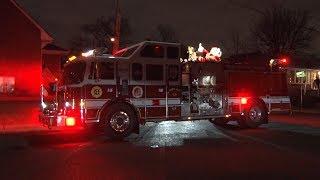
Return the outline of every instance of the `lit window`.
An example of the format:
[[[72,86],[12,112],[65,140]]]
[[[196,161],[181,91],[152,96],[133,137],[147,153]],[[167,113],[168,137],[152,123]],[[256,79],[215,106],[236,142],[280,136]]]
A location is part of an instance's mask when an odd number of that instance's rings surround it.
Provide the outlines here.
[[[0,76],[0,94],[12,94],[14,92],[15,86],[15,79],[14,77],[10,77]]]

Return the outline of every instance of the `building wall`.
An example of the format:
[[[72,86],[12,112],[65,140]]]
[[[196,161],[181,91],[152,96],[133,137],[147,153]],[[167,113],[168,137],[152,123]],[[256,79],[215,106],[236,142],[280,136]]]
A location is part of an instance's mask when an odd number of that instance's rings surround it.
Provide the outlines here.
[[[1,9],[0,14],[1,19],[0,38],[0,83],[5,84],[7,89],[8,81],[10,86],[13,84],[14,89],[12,93],[0,93],[0,98],[11,99],[22,98],[31,99],[39,99],[39,93],[41,81],[41,37],[40,30],[21,12],[8,0],[1,0],[0,5]],[[4,91],[4,86],[0,90]]]
[[[297,86],[299,90],[302,85],[304,89],[309,90],[316,90],[316,88],[314,85],[314,81],[318,75],[319,78],[320,73],[320,69],[313,69],[295,68],[288,68],[287,71],[288,79],[288,83],[291,87],[292,88],[297,88]],[[304,74],[304,77],[297,77],[297,73],[299,73],[299,72]]]
[[[61,60],[64,56],[65,55],[57,54],[43,54],[43,68],[48,68],[52,73],[55,77],[59,79],[61,76]]]

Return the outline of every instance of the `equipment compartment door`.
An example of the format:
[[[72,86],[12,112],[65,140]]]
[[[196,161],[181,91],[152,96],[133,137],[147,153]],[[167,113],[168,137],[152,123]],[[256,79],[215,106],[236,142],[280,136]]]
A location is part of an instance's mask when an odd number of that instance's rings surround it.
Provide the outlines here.
[[[183,85],[184,89],[183,96],[183,116],[188,116],[197,118],[201,117],[212,116],[220,116],[224,115],[224,106],[223,97],[224,91],[223,80],[224,76],[223,69],[221,65],[216,63],[190,63],[185,65],[184,69],[183,78],[184,82]]]

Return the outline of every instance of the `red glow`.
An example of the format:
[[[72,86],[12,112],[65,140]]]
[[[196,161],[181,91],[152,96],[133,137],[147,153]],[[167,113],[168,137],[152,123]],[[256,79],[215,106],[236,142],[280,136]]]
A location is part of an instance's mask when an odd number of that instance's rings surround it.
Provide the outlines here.
[[[283,58],[285,59],[281,59],[282,64],[283,63],[287,63],[288,62],[287,59]]]
[[[23,62],[29,62],[26,64],[27,63],[22,63],[22,60],[18,59],[10,59],[10,62],[9,60],[5,61],[0,60],[0,70],[1,76],[9,77],[13,77],[15,81],[14,87],[14,91],[10,98],[15,98],[20,97],[29,98],[33,97],[38,98],[40,93],[41,79],[41,60],[37,65],[36,60],[28,59],[23,59]]]
[[[71,127],[76,125],[76,121],[75,118],[71,117],[67,117],[69,118],[66,118],[66,125],[67,127]]]
[[[244,105],[248,103],[248,99],[246,98],[241,98],[241,104]]]

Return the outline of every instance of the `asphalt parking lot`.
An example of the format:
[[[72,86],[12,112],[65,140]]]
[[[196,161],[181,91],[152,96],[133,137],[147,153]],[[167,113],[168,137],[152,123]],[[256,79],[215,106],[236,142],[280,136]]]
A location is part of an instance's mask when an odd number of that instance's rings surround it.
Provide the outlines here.
[[[54,133],[45,134],[5,135],[1,136],[1,143],[13,143],[1,149],[0,166],[0,179],[7,179],[197,179],[210,179],[214,178],[241,179],[255,178],[264,179],[289,179],[307,179],[319,177],[320,157],[320,143],[319,139],[320,133],[318,114],[303,114],[292,117],[285,115],[272,116],[270,123],[257,129],[241,129],[235,123],[224,127],[218,127],[207,121],[200,121],[149,123],[141,127],[140,135],[133,135],[122,141],[111,141],[100,134],[84,133],[70,133],[61,135]]]

